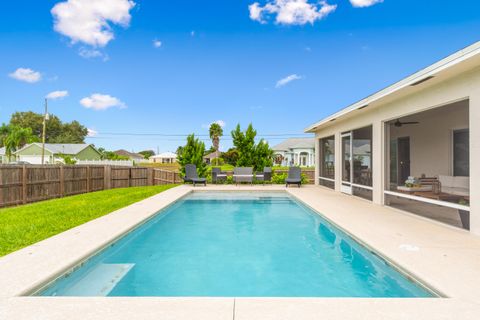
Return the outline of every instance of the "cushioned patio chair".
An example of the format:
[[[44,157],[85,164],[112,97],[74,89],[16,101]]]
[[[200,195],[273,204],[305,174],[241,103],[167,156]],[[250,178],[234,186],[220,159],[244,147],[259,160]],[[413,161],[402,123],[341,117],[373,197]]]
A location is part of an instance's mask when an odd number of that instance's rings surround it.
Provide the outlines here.
[[[287,178],[285,179],[286,185],[287,188],[290,184],[297,184],[299,188],[301,185],[301,169],[298,167],[290,167],[289,170]]]
[[[265,182],[271,182],[272,176],[272,168],[270,167],[264,167],[263,173],[257,174],[255,175],[255,179],[258,181],[262,181],[265,185]]]
[[[212,173],[212,183],[214,183],[216,184],[220,182],[224,182],[227,178],[227,174],[224,172],[222,172],[220,168],[212,168],[211,175]]]
[[[233,178],[236,185],[239,183],[245,182],[253,184],[253,168],[251,167],[235,167],[234,170]]]
[[[196,167],[194,164],[188,164],[185,166],[185,170],[184,183],[189,182],[193,183],[194,187],[197,184],[204,184],[206,187],[206,178],[200,178],[198,175]]]

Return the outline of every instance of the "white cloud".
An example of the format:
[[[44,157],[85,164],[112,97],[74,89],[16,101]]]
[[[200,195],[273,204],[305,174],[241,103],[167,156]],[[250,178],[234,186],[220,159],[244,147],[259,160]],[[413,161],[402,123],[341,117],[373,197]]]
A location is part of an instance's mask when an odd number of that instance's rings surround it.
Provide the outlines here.
[[[218,120],[213,123],[216,123],[222,127],[222,128],[226,126],[226,122],[222,120]]]
[[[249,13],[250,19],[264,23],[264,21],[262,18],[262,13],[264,9],[261,6],[260,8],[260,4],[256,2],[250,5],[249,6]]]
[[[382,3],[384,1],[382,0],[350,0],[350,3],[355,7],[368,7],[374,5],[378,3]]]
[[[40,72],[35,71],[29,68],[19,68],[13,72],[9,74],[10,77],[17,80],[22,81],[29,83],[35,83],[39,81],[40,81],[42,76]]]
[[[110,23],[124,27],[128,27],[131,19],[130,10],[135,6],[135,2],[128,0],[68,0],[56,4],[51,11],[54,18],[54,30],[63,35],[67,36],[74,43],[81,42],[96,47],[104,47],[115,37]]]
[[[46,97],[47,99],[54,100],[66,97],[67,95],[68,97],[68,91],[64,90],[62,91],[54,91],[49,93]]]
[[[309,0],[269,0],[263,7],[257,1],[249,6],[250,18],[261,23],[266,23],[266,18],[270,15],[276,15],[275,21],[279,24],[292,25],[303,25],[308,23],[312,24],[317,20],[321,20],[337,9],[337,5],[329,5],[326,1],[321,1],[314,3],[309,2]]]
[[[105,110],[109,108],[115,107],[122,108],[126,108],[126,105],[122,101],[115,97],[113,97],[107,94],[103,94],[95,93],[88,97],[86,97],[80,100],[80,104],[86,108],[97,110]]]
[[[87,128],[88,132],[87,136],[90,137],[94,137],[98,135],[98,131],[94,130],[95,129],[88,128],[88,130]]]
[[[290,75],[277,81],[275,87],[278,88],[282,87],[293,81],[302,79],[302,77],[296,74],[291,74],[293,75]]]
[[[104,60],[108,60],[108,56],[96,49],[81,47],[78,52],[79,55],[84,58],[88,59],[99,58],[103,58]]]
[[[156,48],[160,48],[162,46],[162,42],[159,40],[155,39],[154,41],[153,39],[153,46]]]

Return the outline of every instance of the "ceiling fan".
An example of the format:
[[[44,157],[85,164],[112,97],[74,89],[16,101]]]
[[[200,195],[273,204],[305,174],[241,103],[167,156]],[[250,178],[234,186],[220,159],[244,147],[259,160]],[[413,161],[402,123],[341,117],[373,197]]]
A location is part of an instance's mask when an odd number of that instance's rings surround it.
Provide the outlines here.
[[[403,125],[418,124],[420,123],[418,121],[406,122],[402,122],[398,119],[392,124],[396,127],[402,127]]]

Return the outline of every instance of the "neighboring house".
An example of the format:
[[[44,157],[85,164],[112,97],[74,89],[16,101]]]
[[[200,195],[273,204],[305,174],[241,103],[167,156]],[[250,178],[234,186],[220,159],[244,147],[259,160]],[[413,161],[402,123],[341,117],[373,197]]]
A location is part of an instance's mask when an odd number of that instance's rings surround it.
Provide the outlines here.
[[[215,159],[222,157],[221,156],[221,152],[219,151],[215,151],[213,152],[208,154],[203,157],[203,159],[206,164],[210,164],[214,158]]]
[[[149,159],[151,163],[162,163],[166,164],[175,163],[177,162],[177,156],[175,153],[169,152],[165,152],[160,154],[152,156]]]
[[[0,150],[0,164],[8,163],[8,160],[5,154],[5,147],[1,147]]]
[[[141,162],[145,160],[145,157],[141,154],[130,152],[126,151],[128,150],[121,149],[120,150],[114,151],[114,153],[120,156],[126,157],[130,160],[138,162]]]
[[[313,167],[315,164],[315,145],[314,138],[292,138],[286,140],[272,148],[274,152],[274,161],[276,165],[285,166],[296,166]]]
[[[51,144],[47,143],[45,146],[45,164],[50,164],[63,163],[62,155],[66,155],[75,160],[100,160],[101,155],[91,144]],[[32,164],[42,164],[42,143],[31,143],[33,144],[28,144],[14,153],[15,159],[11,159],[11,161],[25,161]]]
[[[317,164],[316,169],[316,184],[369,200],[378,205],[386,205],[469,230],[480,235],[480,124],[476,121],[480,120],[480,41],[378,92],[371,95],[308,127],[305,132],[315,134]]]

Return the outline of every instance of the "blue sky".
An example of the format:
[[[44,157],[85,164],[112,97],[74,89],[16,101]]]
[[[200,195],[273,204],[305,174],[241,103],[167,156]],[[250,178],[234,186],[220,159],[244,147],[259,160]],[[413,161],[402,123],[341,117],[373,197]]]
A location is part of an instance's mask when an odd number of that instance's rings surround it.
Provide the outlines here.
[[[480,29],[480,2],[472,0],[459,1],[375,0],[331,0],[327,2],[304,0],[173,1],[147,0],[95,0],[100,7],[89,4],[88,0],[51,1],[17,0],[3,2],[0,14],[0,122],[7,122],[13,112],[31,110],[40,113],[43,109],[43,98],[53,91],[68,91],[68,95],[49,101],[50,111],[67,121],[76,119],[97,134],[87,141],[110,149],[173,151],[184,142],[184,134],[191,133],[206,135],[208,123],[219,120],[225,123],[225,136],[220,145],[224,150],[231,146],[229,133],[238,122],[245,128],[251,121],[260,135],[279,134],[301,134],[306,126],[478,40]],[[265,136],[272,145],[280,142],[282,137]],[[146,134],[176,134],[180,136],[139,135]],[[54,97],[67,94],[59,92]]]

